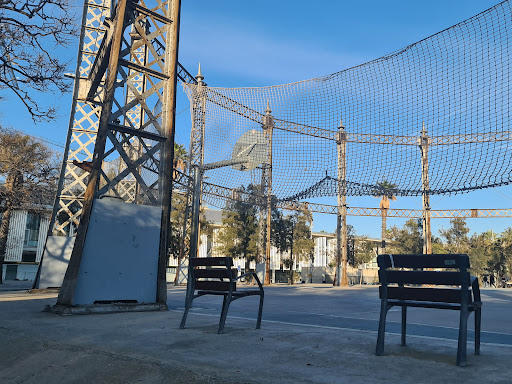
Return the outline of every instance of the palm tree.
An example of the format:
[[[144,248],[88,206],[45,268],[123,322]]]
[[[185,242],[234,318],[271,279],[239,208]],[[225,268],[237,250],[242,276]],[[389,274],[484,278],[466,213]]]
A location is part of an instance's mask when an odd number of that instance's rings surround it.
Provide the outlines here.
[[[181,171],[182,173],[185,169],[186,165],[186,158],[187,152],[183,144],[174,143],[174,152],[173,169],[175,170],[173,173],[173,180],[177,179],[178,175],[176,171],[177,170]]]
[[[381,199],[379,206],[381,210],[382,224],[382,230],[381,235],[382,241],[381,252],[382,254],[385,247],[387,235],[387,229],[386,225],[387,219],[387,213],[390,206],[390,200],[396,201],[396,197],[395,195],[397,191],[397,185],[391,183],[385,180],[381,181],[383,182],[377,183],[376,187],[373,192],[374,197],[380,197]]]

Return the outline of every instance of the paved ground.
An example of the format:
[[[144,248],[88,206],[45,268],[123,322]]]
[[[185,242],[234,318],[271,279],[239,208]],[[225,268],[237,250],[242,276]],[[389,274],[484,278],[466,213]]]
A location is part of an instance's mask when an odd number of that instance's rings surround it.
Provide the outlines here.
[[[187,322],[187,329],[179,330],[184,297],[184,288],[169,286],[169,312],[61,316],[41,311],[45,306],[55,304],[56,293],[31,293],[0,290],[0,383],[291,383],[500,383],[511,383],[512,333],[510,322],[512,311],[512,290],[487,289],[483,291],[483,344],[480,356],[468,355],[469,366],[463,368],[455,366],[456,342],[453,335],[457,322],[457,311],[410,309],[408,347],[400,347],[397,332],[398,312],[390,312],[385,357],[374,356],[378,307],[376,287],[334,288],[330,286],[305,284],[296,286],[267,286],[262,329],[254,330],[257,298],[245,298],[233,303],[223,336],[216,333],[221,302],[210,297],[197,300]],[[468,352],[472,352],[472,343],[468,344]]]

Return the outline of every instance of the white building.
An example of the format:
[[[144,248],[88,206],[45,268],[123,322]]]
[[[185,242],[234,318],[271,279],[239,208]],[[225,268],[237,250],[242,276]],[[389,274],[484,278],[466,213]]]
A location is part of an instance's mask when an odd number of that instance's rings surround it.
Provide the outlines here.
[[[49,224],[50,210],[38,211],[20,210],[14,210],[11,214],[7,241],[5,258],[2,273],[3,280],[34,280],[43,251]]]

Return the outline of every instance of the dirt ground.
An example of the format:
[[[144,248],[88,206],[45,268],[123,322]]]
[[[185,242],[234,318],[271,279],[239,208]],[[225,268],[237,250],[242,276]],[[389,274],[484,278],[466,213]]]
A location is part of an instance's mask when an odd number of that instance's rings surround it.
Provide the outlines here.
[[[482,345],[482,355],[472,356],[472,343],[468,345],[468,367],[455,367],[456,341],[409,337],[407,347],[399,347],[399,336],[391,334],[386,336],[386,355],[381,357],[374,356],[376,332],[287,324],[263,320],[262,329],[254,330],[254,319],[228,318],[224,335],[216,334],[218,313],[214,316],[195,314],[190,316],[185,330],[178,329],[182,313],[179,309],[162,312],[61,316],[41,311],[45,306],[54,304],[56,295],[0,291],[0,383],[261,383],[425,383],[510,384],[512,380],[510,365],[512,348],[503,346]],[[307,301],[307,289],[302,292]]]

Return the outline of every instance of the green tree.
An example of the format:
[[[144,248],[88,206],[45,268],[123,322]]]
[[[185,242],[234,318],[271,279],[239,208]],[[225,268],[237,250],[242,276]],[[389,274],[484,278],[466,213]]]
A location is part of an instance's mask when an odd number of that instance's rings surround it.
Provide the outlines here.
[[[390,206],[390,200],[395,201],[396,197],[395,195],[398,190],[397,185],[391,183],[385,180],[377,184],[376,188],[373,191],[373,196],[382,198],[379,205],[381,210],[381,218],[382,222],[381,227],[382,250],[386,247],[387,231],[387,216],[388,210]]]
[[[493,246],[494,240],[494,236],[491,231],[489,231],[479,234],[473,234],[469,240],[469,247],[468,254],[470,258],[471,269],[473,274],[480,277],[487,274],[488,266],[491,257]]]
[[[292,238],[292,221],[290,216],[285,216],[282,211],[277,209],[274,204],[272,210],[271,233],[271,241],[272,245],[276,247],[278,252],[282,254],[286,252],[290,249]]]
[[[508,275],[512,270],[512,229],[508,227],[505,231],[495,238],[490,249],[490,256],[487,263],[488,271],[495,276],[498,288],[503,278],[507,278]]]
[[[314,241],[311,237],[311,228],[313,220],[312,213],[307,208],[295,212],[286,219],[290,221],[288,225],[291,231],[291,235],[289,245],[290,257],[282,261],[290,270],[289,284],[293,284],[293,265],[297,265],[299,261],[312,261],[314,256]]]
[[[358,267],[363,264],[369,263],[376,256],[374,248],[373,242],[369,240],[367,236],[356,236],[355,237],[353,257],[349,259],[349,263],[354,267]]]
[[[507,274],[508,274],[510,278],[512,274],[512,228],[510,227],[509,227],[504,230],[504,232],[500,234],[500,238],[502,239],[504,248],[505,250],[506,258],[505,263],[505,267]]]
[[[406,222],[402,228],[394,226],[390,229],[390,250],[392,253],[411,254],[423,254],[423,228],[421,219],[411,219]],[[432,235],[432,252],[435,254],[446,253],[440,239]]]
[[[169,255],[178,259],[177,269],[174,283],[175,285],[179,284],[179,274],[182,260],[186,255],[182,254],[183,233],[186,204],[186,195],[180,192],[175,190],[172,195],[171,214],[171,220],[169,240]],[[213,229],[209,222],[206,219],[204,212],[204,208],[201,208],[200,215],[200,230],[202,234],[210,235],[213,233]]]
[[[52,203],[56,193],[56,183],[58,179],[58,165],[56,157],[49,147],[27,135],[16,131],[0,128],[0,175],[5,181],[3,186],[0,190],[0,212],[3,213],[0,226],[0,272],[2,269],[5,256],[7,239],[11,214],[14,209],[21,208],[32,210],[39,210]],[[0,284],[3,282],[0,273]]]
[[[460,254],[467,254],[470,248],[468,235],[469,231],[464,218],[454,218],[450,219],[450,223],[451,227],[447,229],[441,229],[440,232],[441,237],[444,239],[445,248],[449,253]]]
[[[257,213],[258,215],[258,207],[250,198],[249,201],[231,200],[228,203],[223,215],[222,224],[222,228],[219,232],[218,239],[220,243],[220,250],[226,255],[232,257],[240,257],[245,259],[245,271],[249,271],[249,263],[257,258],[258,226]],[[250,184],[247,188],[241,186],[240,191],[249,193],[251,195],[256,196],[257,192],[257,188]]]
[[[177,171],[181,171],[182,172],[185,170],[187,162],[186,160],[187,152],[184,146],[175,142],[174,145],[173,169],[173,179],[177,179],[178,175]]]
[[[391,250],[393,253],[404,254],[419,254],[423,253],[423,243],[422,224],[421,219],[411,219],[406,222],[402,228],[394,226],[390,229],[390,234]]]
[[[489,272],[495,276],[496,282],[496,286],[500,288],[500,283],[502,278],[506,276],[507,272],[507,256],[503,242],[504,239],[498,238],[492,243],[491,253],[490,257],[488,261],[488,268]]]

